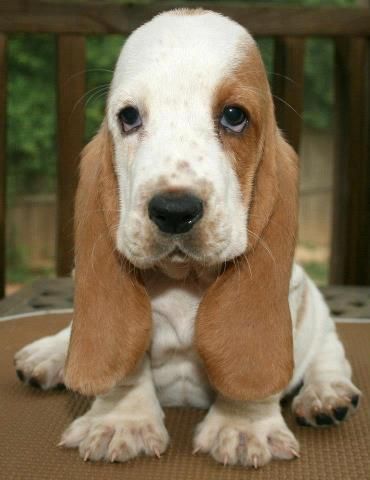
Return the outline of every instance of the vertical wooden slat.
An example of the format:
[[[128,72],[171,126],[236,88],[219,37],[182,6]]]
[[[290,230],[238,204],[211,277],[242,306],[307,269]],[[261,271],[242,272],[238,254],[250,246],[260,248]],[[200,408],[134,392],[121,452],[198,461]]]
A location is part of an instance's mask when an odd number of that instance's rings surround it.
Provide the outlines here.
[[[287,139],[298,153],[299,148],[302,125],[303,97],[304,69],[304,52],[305,42],[303,38],[287,37],[280,37],[275,39],[273,90],[276,115],[279,127],[284,132]]]
[[[6,110],[7,76],[6,47],[7,43],[7,39],[4,34],[0,34],[0,300],[5,294],[6,266],[6,240],[5,236],[6,232],[5,228],[6,220]]]
[[[370,285],[370,197],[369,114],[369,41],[365,38],[354,38],[347,40],[339,38],[336,42],[336,56],[335,60],[336,76],[336,152],[334,172],[334,205],[330,282],[339,284]]]
[[[79,156],[84,143],[85,116],[84,111],[85,75],[85,37],[77,35],[59,35],[58,41],[58,147],[57,224],[57,267],[57,276],[70,275],[73,264],[73,231],[74,199],[78,177]]]

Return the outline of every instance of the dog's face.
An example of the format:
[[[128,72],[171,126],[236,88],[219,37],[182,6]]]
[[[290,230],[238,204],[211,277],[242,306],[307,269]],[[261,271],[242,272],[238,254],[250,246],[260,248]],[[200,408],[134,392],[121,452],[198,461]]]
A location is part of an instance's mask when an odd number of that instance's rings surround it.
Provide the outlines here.
[[[114,166],[117,175],[120,213],[116,239],[118,249],[135,266],[146,268],[164,261],[180,262],[190,260],[209,265],[218,264],[244,253],[247,246],[247,222],[253,179],[263,145],[264,123],[270,101],[270,94],[262,63],[253,40],[241,26],[230,20],[210,12],[196,11],[190,15],[183,11],[159,16],[133,33],[124,46],[116,67],[107,107],[108,126],[113,140]]]

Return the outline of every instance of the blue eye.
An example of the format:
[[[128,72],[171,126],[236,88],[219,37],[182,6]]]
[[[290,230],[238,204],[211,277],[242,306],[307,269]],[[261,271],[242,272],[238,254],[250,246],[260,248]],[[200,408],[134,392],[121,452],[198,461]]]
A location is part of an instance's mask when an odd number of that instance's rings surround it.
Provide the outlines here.
[[[124,132],[128,132],[141,126],[142,122],[140,114],[137,108],[132,106],[128,106],[119,111],[118,118]]]
[[[249,124],[249,119],[248,115],[242,108],[235,106],[226,106],[223,111],[221,116],[220,123],[224,128],[233,132],[237,133],[241,133]]]

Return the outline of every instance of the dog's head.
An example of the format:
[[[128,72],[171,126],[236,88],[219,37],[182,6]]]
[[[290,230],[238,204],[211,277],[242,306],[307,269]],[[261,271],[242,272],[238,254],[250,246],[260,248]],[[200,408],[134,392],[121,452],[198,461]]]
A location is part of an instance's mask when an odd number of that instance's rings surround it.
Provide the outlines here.
[[[134,32],[126,42],[117,63],[108,100],[106,117],[99,132],[84,152],[76,204],[76,295],[73,331],[65,375],[70,387],[86,393],[102,392],[133,370],[149,344],[151,323],[149,301],[140,279],[139,269],[158,267],[170,273],[172,264],[201,265],[218,269],[219,275],[204,296],[197,315],[195,341],[211,381],[219,391],[234,398],[258,398],[279,390],[288,382],[292,369],[291,327],[288,303],[288,287],[293,255],[296,224],[296,171],[294,154],[277,129],[270,90],[261,58],[254,41],[244,28],[223,16],[203,10],[179,10],[160,15]]]

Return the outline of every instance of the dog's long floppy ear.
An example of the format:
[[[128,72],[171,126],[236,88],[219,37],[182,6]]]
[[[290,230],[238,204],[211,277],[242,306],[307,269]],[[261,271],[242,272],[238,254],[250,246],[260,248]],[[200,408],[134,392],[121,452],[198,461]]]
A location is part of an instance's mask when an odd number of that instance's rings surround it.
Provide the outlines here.
[[[248,247],[245,255],[229,265],[206,292],[199,309],[196,326],[196,340],[199,353],[204,363],[211,383],[224,396],[237,400],[255,400],[265,398],[284,389],[292,376],[293,367],[292,327],[288,300],[289,284],[294,252],[297,222],[297,176],[296,155],[279,133],[272,113],[273,123],[270,134],[264,145],[264,152],[257,168],[248,218]]]
[[[112,146],[109,132],[105,122],[97,135],[83,151],[80,170],[80,177],[75,206],[75,307],[70,344],[64,373],[65,383],[71,389],[87,395],[94,395],[106,392],[121,379],[133,371],[148,346],[151,326],[151,316],[150,305],[146,292],[139,279],[133,273],[133,267],[119,253],[115,247],[115,233],[118,222],[118,204],[117,182],[112,163]]]

